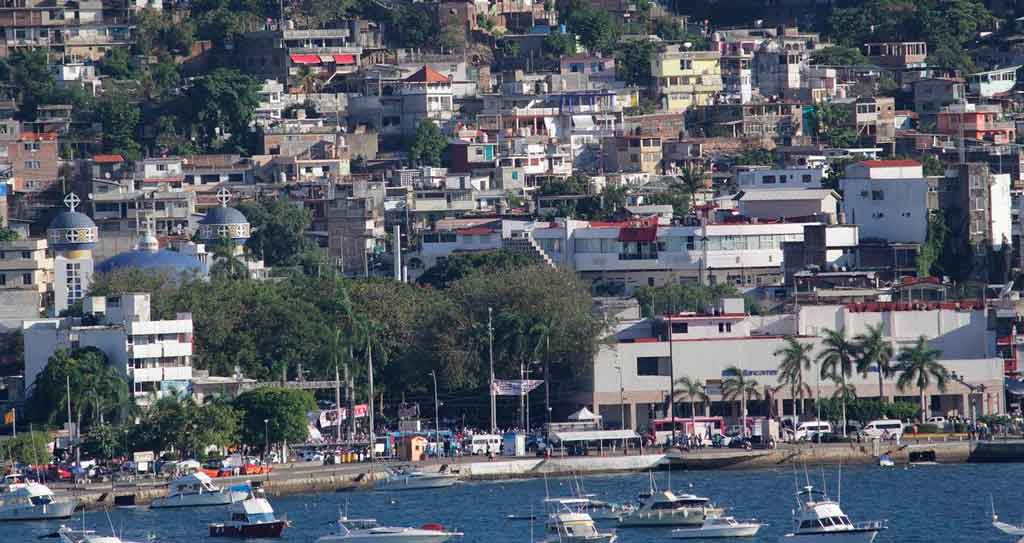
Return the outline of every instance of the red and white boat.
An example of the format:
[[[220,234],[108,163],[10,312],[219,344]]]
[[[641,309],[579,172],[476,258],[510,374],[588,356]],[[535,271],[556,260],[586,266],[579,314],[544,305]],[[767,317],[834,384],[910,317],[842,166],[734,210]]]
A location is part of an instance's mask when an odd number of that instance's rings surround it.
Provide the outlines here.
[[[283,529],[289,525],[288,521],[283,519],[277,519],[270,504],[265,498],[253,495],[246,499],[232,504],[230,509],[231,513],[230,522],[209,524],[209,536],[214,537],[265,538],[276,538],[281,536]]]

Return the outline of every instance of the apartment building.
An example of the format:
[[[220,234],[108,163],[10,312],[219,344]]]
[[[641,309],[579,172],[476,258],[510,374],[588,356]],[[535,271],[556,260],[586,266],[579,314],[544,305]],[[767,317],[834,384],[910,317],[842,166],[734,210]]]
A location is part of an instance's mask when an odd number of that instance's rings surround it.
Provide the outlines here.
[[[26,239],[10,241],[0,241],[0,329],[19,329],[24,319],[38,318],[52,301],[53,275],[53,258],[47,255],[47,241],[43,239]]]
[[[925,68],[928,54],[927,42],[879,42],[865,44],[863,48],[864,53],[872,63],[882,66],[904,70],[912,68]]]
[[[1016,125],[1011,121],[1002,121],[1003,115],[1001,106],[997,105],[961,103],[949,105],[937,113],[937,132],[959,138],[962,137],[969,140],[983,141],[998,144],[1011,144],[1015,142],[1016,132]]]
[[[722,54],[716,51],[692,51],[683,49],[678,45],[670,45],[657,53],[651,61],[651,73],[654,84],[652,90],[656,96],[660,97],[661,109],[672,112],[682,112],[694,106],[702,106],[711,103],[714,96],[723,91],[723,84],[720,60]]]
[[[874,238],[892,242],[925,243],[927,236],[929,211],[936,204],[929,195],[929,183],[924,177],[921,163],[911,160],[876,160],[861,162],[847,166],[844,179],[840,180],[840,187],[844,195],[843,209],[848,222],[860,226],[860,238]]]
[[[641,172],[653,174],[659,172],[663,154],[662,147],[663,139],[660,135],[640,134],[621,134],[611,137],[604,138],[602,142],[602,153],[604,157],[604,170],[615,172]]]
[[[94,347],[106,354],[109,363],[125,377],[136,403],[140,405],[148,404],[151,399],[186,392],[192,376],[191,358],[193,354],[193,322],[190,314],[180,313],[172,320],[151,320],[150,294],[146,293],[128,293],[109,297],[88,297],[84,300],[83,311],[90,318],[61,318],[26,320],[22,328],[25,340],[25,388],[29,391],[53,354],[59,349]]]

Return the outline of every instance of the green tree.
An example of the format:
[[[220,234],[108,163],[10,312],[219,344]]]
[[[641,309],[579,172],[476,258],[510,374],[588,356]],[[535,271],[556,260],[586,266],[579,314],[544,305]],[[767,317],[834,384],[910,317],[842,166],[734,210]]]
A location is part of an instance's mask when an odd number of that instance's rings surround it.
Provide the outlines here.
[[[626,43],[616,49],[615,54],[617,70],[617,79],[624,81],[629,85],[645,87],[651,83],[651,60],[654,56],[656,51],[655,45],[648,41]]]
[[[287,201],[274,199],[255,202],[241,202],[237,207],[247,218],[253,230],[247,244],[248,250],[258,258],[262,258],[267,266],[289,266],[296,265],[301,255],[313,247],[304,235],[312,220],[311,211]]]
[[[120,47],[108,49],[106,53],[97,64],[97,69],[102,74],[120,80],[137,79],[139,71],[138,67],[127,49]]]
[[[745,436],[747,427],[746,423],[748,414],[747,405],[749,401],[760,399],[761,395],[758,382],[755,379],[749,378],[745,375],[742,369],[737,366],[729,366],[724,370],[724,374],[728,376],[722,382],[722,395],[724,400],[731,401],[737,401],[740,405],[740,414],[742,421],[743,435]]]
[[[0,227],[0,241],[16,241],[20,239],[18,232],[12,229],[4,227]]]
[[[249,271],[244,260],[244,256],[240,257],[235,252],[233,242],[229,239],[225,239],[211,245],[210,246],[211,251],[214,258],[214,262],[210,269],[210,275],[218,279],[231,280],[237,280],[244,279],[249,277]]]
[[[329,24],[343,19],[348,16],[350,10],[353,6],[353,0],[302,0],[300,10],[307,26],[318,28],[326,28]]]
[[[706,404],[709,400],[708,395],[706,394],[704,385],[699,379],[693,379],[688,376],[684,376],[677,380],[675,384],[676,396],[673,402],[684,401],[688,401],[691,408],[691,420],[695,419],[696,415],[696,402],[701,402]]]
[[[618,30],[614,20],[610,13],[596,8],[580,0],[575,0],[568,12],[567,25],[570,30],[579,36],[581,43],[592,51],[611,52],[618,39]]]
[[[257,389],[243,393],[235,399],[234,405],[241,415],[241,434],[242,442],[249,445],[261,447],[268,441],[272,444],[287,442],[303,442],[308,436],[308,428],[307,413],[316,409],[316,404],[312,395],[306,391],[273,387],[262,387]]]
[[[105,355],[94,346],[70,351],[61,349],[51,356],[42,372],[38,374],[29,394],[27,411],[35,421],[45,424],[55,424],[66,419],[69,383],[73,418],[84,425],[100,423],[114,414],[129,401],[128,386],[123,377],[108,363]]]
[[[857,372],[865,376],[871,371],[872,367],[876,368],[878,376],[879,392],[879,402],[885,403],[884,386],[884,380],[892,376],[894,372],[891,362],[894,354],[892,346],[885,338],[883,332],[883,325],[880,323],[876,325],[868,325],[865,332],[854,337],[856,344],[856,359]]]
[[[917,277],[929,277],[938,264],[942,261],[943,251],[946,245],[947,229],[945,217],[941,210],[932,210],[929,214],[926,240],[919,250],[916,263]]]
[[[774,165],[774,159],[770,150],[760,147],[745,147],[736,158],[736,165]]]
[[[52,462],[52,454],[47,444],[50,438],[44,433],[30,432],[32,433],[23,433],[11,439],[0,441],[0,458],[28,465],[48,464]]]
[[[35,121],[39,106],[55,103],[59,95],[54,77],[49,68],[49,58],[45,49],[17,48],[8,58],[8,64],[10,68],[10,79],[19,94],[19,119],[26,121]]]
[[[940,159],[931,153],[922,153],[921,157],[920,157],[923,168],[923,172],[925,176],[941,176],[945,175],[945,166]]]
[[[773,355],[782,359],[778,367],[778,382],[789,388],[793,404],[793,416],[796,417],[800,414],[797,408],[799,404],[802,408],[804,399],[811,395],[810,387],[804,379],[804,371],[810,369],[812,363],[810,355],[814,345],[807,343],[803,343],[792,337],[785,337],[785,346],[776,350]]]
[[[856,344],[846,338],[844,329],[840,328],[839,330],[825,330],[822,342],[822,348],[817,358],[820,368],[820,377],[830,379],[839,384],[841,389],[846,390],[847,378],[852,375],[857,357],[857,351]],[[842,406],[842,417],[843,435],[846,436],[847,430],[846,404],[844,399]]]
[[[733,285],[725,283],[717,283],[709,286],[686,284],[670,284],[659,287],[640,287],[634,291],[634,296],[640,306],[642,315],[649,317],[656,315],[663,315],[671,312],[694,311],[705,311],[724,298],[739,298],[740,294]]]
[[[489,274],[493,273],[511,271],[529,266],[534,263],[528,257],[521,254],[503,250],[452,254],[448,259],[426,270],[424,274],[419,277],[418,283],[438,289],[447,289],[463,278],[473,273]]]
[[[199,137],[201,144],[208,149],[217,148],[227,135],[234,140],[236,145],[240,145],[249,129],[255,107],[259,104],[258,95],[259,85],[253,78],[234,69],[218,68],[202,77],[197,79],[186,92],[188,117]]]
[[[135,161],[140,157],[141,149],[136,134],[140,117],[140,111],[138,105],[129,101],[123,96],[115,95],[104,99],[100,102],[97,112],[102,128],[102,148],[105,153],[114,153],[122,155],[127,161]]]
[[[816,64],[838,66],[858,66],[868,64],[868,60],[857,47],[830,46],[812,51],[810,59],[812,64]]]
[[[942,352],[928,345],[927,338],[920,336],[914,346],[902,349],[898,355],[895,370],[900,374],[896,384],[902,391],[911,386],[918,388],[920,403],[920,421],[924,422],[928,415],[928,411],[925,399],[925,390],[934,382],[936,386],[941,392],[945,392],[947,384],[950,378],[949,373],[945,366],[938,360]]]
[[[161,98],[165,96],[179,85],[181,80],[177,65],[169,59],[163,58],[156,64],[149,67],[140,79],[140,83],[143,87],[145,96],[151,99]]]
[[[442,157],[448,145],[447,140],[433,121],[429,119],[425,119],[419,122],[414,138],[409,148],[409,158],[414,164],[438,167],[442,165]]]
[[[689,42],[694,50],[706,50],[708,47],[708,41],[701,36],[691,33],[686,32],[682,24],[678,19],[671,17],[659,17],[654,19],[653,24],[653,33],[665,41],[674,42]]]
[[[99,460],[108,460],[114,457],[119,449],[119,431],[109,424],[103,423],[94,426],[83,439],[81,447],[83,455]]]
[[[576,47],[575,38],[572,34],[561,32],[552,32],[545,37],[543,45],[543,50],[546,56],[555,61],[559,60],[564,56],[572,55],[575,51]]]

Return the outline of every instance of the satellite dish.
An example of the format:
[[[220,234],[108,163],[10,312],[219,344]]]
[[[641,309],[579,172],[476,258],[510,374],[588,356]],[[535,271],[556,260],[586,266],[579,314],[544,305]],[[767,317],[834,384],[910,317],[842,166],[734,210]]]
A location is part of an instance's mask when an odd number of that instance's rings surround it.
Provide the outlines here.
[[[685,42],[684,41],[683,46],[685,49],[689,49],[693,47],[693,46],[692,42]]]

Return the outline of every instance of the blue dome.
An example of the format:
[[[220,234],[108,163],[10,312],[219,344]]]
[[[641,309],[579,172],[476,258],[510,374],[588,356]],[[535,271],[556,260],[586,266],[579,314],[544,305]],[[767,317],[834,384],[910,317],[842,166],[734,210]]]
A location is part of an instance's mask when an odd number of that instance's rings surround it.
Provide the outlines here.
[[[105,260],[96,266],[96,271],[105,273],[120,269],[131,268],[159,271],[167,271],[177,275],[188,273],[203,274],[203,266],[196,258],[176,251],[164,250],[155,251],[141,250],[135,250],[118,254]]]
[[[247,219],[241,212],[234,208],[221,206],[212,208],[207,211],[206,216],[198,223],[208,225],[222,225],[248,223]]]
[[[47,227],[50,229],[85,228],[95,228],[96,226],[92,219],[85,214],[78,212],[65,211],[56,215]]]

